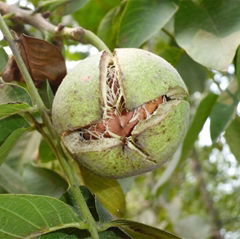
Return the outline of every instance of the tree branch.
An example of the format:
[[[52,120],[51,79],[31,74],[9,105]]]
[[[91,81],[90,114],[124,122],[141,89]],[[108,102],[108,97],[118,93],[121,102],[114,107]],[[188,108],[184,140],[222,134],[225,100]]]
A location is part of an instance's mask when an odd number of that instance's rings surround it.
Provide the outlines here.
[[[214,208],[214,203],[212,198],[207,188],[207,185],[205,179],[203,175],[203,171],[202,166],[198,158],[198,156],[195,150],[193,152],[193,157],[192,161],[193,165],[192,164],[193,172],[198,182],[198,186],[201,193],[203,203],[204,203],[205,208],[208,213],[212,223],[212,239],[223,239],[223,237],[220,232],[222,228],[222,223],[220,219],[217,211],[215,207]]]
[[[33,11],[29,10],[22,9],[16,5],[9,5],[3,2],[0,2],[0,13],[4,15],[7,14],[12,14],[12,18],[17,21],[21,21],[25,23],[33,26],[43,32],[48,32],[53,34],[57,36],[66,37],[73,40],[83,43],[88,43],[93,45],[99,49],[100,50],[105,50],[109,52],[111,51],[109,49],[103,41],[92,32],[81,27],[69,28],[71,27],[66,27],[60,24],[61,25],[56,26],[51,23],[46,19],[39,13],[34,13]]]

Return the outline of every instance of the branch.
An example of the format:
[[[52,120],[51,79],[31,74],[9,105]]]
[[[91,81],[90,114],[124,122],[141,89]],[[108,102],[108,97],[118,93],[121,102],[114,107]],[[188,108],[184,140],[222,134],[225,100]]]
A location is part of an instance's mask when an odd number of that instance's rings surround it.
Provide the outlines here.
[[[223,237],[220,232],[222,228],[222,223],[220,219],[217,211],[215,207],[214,208],[214,203],[212,198],[207,188],[207,185],[205,179],[203,175],[203,171],[202,166],[199,160],[195,149],[193,152],[193,161],[192,159],[193,167],[193,172],[198,182],[198,186],[201,193],[203,203],[204,203],[205,208],[208,213],[212,223],[212,239],[223,239]]]
[[[21,21],[25,23],[33,26],[43,32],[48,32],[53,34],[57,36],[66,37],[73,40],[83,43],[89,43],[93,45],[99,49],[100,50],[105,50],[109,52],[111,51],[109,49],[103,41],[92,32],[81,27],[69,28],[71,27],[66,27],[60,24],[61,25],[56,26],[51,23],[46,19],[39,13],[34,13],[33,11],[29,10],[22,9],[16,5],[9,5],[3,2],[0,2],[0,13],[4,15],[8,14],[12,15],[12,18],[17,21]]]

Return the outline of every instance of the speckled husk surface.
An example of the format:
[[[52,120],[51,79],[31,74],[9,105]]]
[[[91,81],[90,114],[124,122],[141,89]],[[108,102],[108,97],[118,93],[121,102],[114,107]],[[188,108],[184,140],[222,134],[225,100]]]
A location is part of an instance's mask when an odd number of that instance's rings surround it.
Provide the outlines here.
[[[177,71],[167,62],[162,58],[151,53],[140,49],[116,49],[112,56],[106,52],[100,52],[98,55],[89,57],[82,61],[65,77],[56,94],[53,102],[52,117],[55,128],[61,136],[66,147],[76,160],[84,166],[96,173],[105,176],[117,178],[130,176],[140,174],[151,170],[162,165],[165,162],[172,157],[184,136],[188,124],[189,114],[189,104],[185,99],[188,93],[185,85]],[[103,119],[107,114],[106,80],[109,64],[113,64],[115,67],[119,87],[124,99],[124,106],[127,111],[133,111],[139,107],[144,107],[145,102],[150,102],[161,96],[166,96],[168,100],[163,102],[150,114],[136,124],[131,130],[131,134],[124,137],[114,134],[110,132],[110,136],[106,137],[105,136],[86,140],[80,137],[82,128],[95,124]]]

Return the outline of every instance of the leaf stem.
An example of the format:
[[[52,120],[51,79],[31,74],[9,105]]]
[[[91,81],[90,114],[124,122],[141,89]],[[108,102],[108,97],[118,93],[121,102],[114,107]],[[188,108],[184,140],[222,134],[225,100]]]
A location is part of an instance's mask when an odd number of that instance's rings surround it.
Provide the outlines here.
[[[85,29],[84,32],[85,32],[84,35],[84,39],[88,42],[94,46],[99,50],[104,50],[110,53],[111,53],[110,49],[107,46],[99,37],[92,32],[88,30]]]
[[[47,112],[47,109],[44,104],[34,84],[26,66],[22,58],[17,46],[17,42],[12,35],[9,29],[0,13],[0,28],[3,34],[8,42],[11,49],[13,53],[19,69],[23,76],[27,85],[29,92],[31,98],[34,104],[36,104],[41,115],[44,123],[48,130],[48,134],[43,130],[40,132],[46,137],[48,141],[52,146],[55,153],[68,179],[69,185],[70,183],[72,195],[78,206],[84,218],[88,225],[88,229],[93,239],[99,239],[96,223],[92,215],[91,214],[82,194],[78,186],[77,180],[74,178],[75,173],[74,171],[65,159],[65,155],[61,146],[59,137],[53,126],[50,118]]]

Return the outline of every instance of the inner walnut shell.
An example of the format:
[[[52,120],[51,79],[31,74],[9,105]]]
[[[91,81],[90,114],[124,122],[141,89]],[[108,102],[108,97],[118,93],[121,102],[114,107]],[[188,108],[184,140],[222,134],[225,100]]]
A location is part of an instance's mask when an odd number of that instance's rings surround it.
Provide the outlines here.
[[[135,175],[149,171],[161,165],[173,155],[182,139],[187,127],[189,115],[189,103],[183,99],[188,95],[186,87],[176,70],[168,63],[160,57],[143,50],[127,48],[129,49],[118,49],[111,55],[105,51],[81,61],[65,78],[59,88],[54,99],[52,115],[55,128],[61,134],[63,143],[76,160],[89,169],[100,175],[117,178]]]

